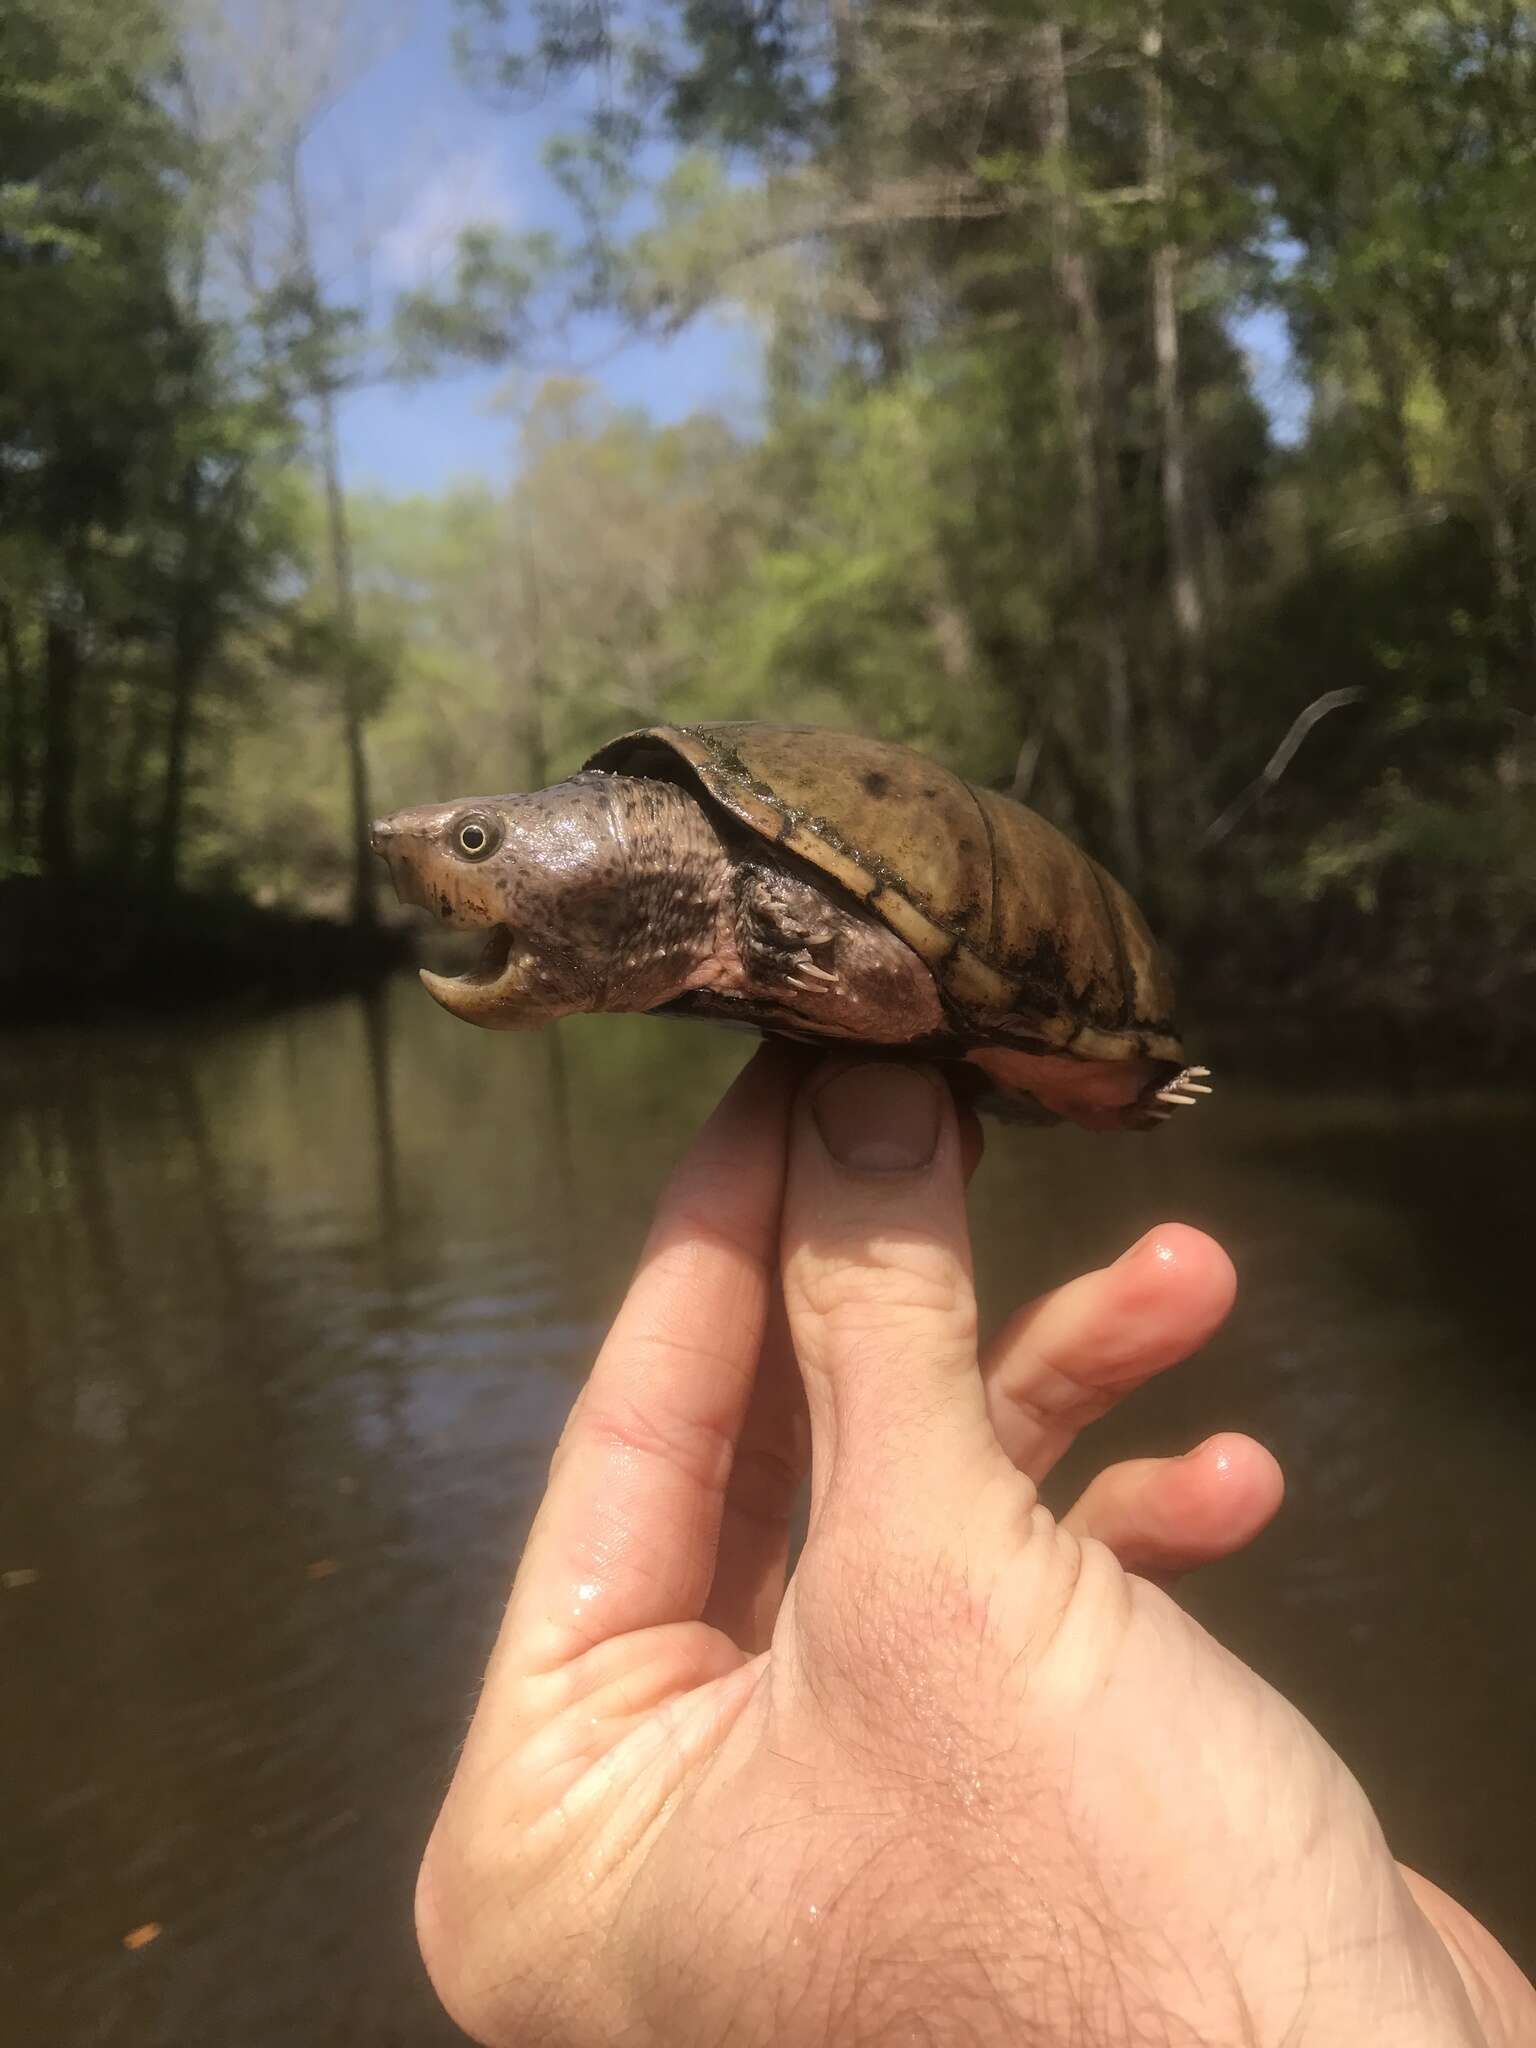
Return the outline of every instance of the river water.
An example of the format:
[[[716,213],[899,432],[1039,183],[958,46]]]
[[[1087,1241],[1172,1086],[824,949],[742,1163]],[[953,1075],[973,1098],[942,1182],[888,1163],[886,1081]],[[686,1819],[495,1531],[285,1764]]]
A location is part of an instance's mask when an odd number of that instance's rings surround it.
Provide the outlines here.
[[[434,2009],[409,1933],[414,1862],[446,1775],[554,1439],[626,1277],[665,1170],[743,1055],[746,1040],[649,1019],[586,1021],[527,1038],[467,1031],[404,982],[376,998],[257,1019],[0,1036],[0,1998],[7,2040],[63,2048],[427,2048],[459,2038]],[[989,1319],[1173,1216],[1212,1228],[1236,1258],[1243,1290],[1230,1328],[1201,1356],[1102,1424],[1061,1477],[1069,1485],[1106,1457],[1184,1447],[1221,1426],[1248,1429],[1277,1451],[1291,1482],[1286,1510],[1249,1556],[1205,1575],[1189,1602],[1232,1646],[1296,1698],[1363,1777],[1398,1851],[1485,1915],[1529,1969],[1536,1958],[1536,1347],[1532,1339],[1534,1106],[1503,1094],[1397,1095],[1244,1084],[1228,1072],[1214,1101],[1154,1137],[994,1129],[973,1198],[983,1305]]]

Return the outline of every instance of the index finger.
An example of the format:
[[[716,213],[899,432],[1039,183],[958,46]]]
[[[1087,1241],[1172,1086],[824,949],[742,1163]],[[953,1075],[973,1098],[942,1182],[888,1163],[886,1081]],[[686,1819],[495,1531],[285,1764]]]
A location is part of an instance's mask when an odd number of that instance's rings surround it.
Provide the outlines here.
[[[780,1215],[792,1060],[772,1044],[762,1049],[739,1075],[675,1171],[659,1206],[633,1283],[565,1427],[512,1593],[489,1677],[552,1671],[604,1640],[661,1624],[698,1618],[709,1593],[725,1492],[766,1326]]]

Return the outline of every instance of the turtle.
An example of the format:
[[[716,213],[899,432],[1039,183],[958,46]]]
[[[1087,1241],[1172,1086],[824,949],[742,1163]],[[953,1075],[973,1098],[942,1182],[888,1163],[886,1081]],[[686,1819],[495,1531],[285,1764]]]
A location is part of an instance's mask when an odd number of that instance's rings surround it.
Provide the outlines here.
[[[422,971],[425,987],[452,1014],[488,1027],[525,1027],[577,1012],[638,1011],[740,1024],[762,1032],[943,1062],[961,1098],[1004,1117],[1108,1129],[1149,1127],[1208,1092],[1206,1068],[1189,1066],[1174,1022],[1170,971],[1136,905],[1109,873],[1042,817],[1006,796],[969,783],[907,746],[813,726],[742,722],[648,725],[604,744],[570,779],[529,793],[463,799],[397,812],[372,826],[372,846],[388,863],[398,896],[459,928],[489,931],[478,965],[457,977]]]

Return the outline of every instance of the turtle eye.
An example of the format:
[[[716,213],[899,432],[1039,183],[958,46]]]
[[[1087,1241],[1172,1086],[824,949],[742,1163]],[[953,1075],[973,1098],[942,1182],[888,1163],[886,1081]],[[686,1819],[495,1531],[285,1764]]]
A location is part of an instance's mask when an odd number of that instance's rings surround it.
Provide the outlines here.
[[[500,841],[500,829],[490,820],[478,815],[471,815],[462,819],[454,829],[453,840],[456,851],[471,862],[483,860],[493,853]]]

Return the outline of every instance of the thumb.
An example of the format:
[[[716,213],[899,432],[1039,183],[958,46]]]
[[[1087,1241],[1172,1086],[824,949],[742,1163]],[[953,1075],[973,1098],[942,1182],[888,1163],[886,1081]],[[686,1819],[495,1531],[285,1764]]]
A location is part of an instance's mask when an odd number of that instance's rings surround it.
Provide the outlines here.
[[[936,1506],[975,1486],[979,1470],[1001,1456],[987,1413],[977,1359],[976,1319],[959,1131],[949,1090],[931,1069],[891,1063],[841,1061],[818,1068],[801,1091],[793,1111],[782,1228],[784,1297],[795,1348],[804,1373],[812,1432],[812,1526],[829,1501],[887,1527],[910,1527],[925,1501]]]

